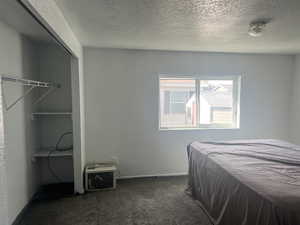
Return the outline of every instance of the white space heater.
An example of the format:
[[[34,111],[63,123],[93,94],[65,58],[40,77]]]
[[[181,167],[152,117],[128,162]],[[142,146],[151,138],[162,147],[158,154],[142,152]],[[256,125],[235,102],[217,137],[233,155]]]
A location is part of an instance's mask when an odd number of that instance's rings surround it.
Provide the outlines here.
[[[98,163],[100,164],[95,164],[87,165],[85,171],[85,187],[86,191],[90,191],[105,190],[112,189],[116,188],[116,167],[114,164],[104,163]]]

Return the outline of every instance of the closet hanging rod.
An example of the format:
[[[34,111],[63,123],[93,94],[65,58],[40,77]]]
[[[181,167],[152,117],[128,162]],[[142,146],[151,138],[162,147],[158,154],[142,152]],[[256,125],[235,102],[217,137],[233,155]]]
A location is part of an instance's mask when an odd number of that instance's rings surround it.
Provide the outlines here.
[[[60,84],[45,82],[38,81],[26,79],[19,78],[11,76],[3,76],[3,75],[1,76],[3,81],[7,81],[19,83],[24,85],[29,86],[45,88],[53,87],[60,88]]]
[[[1,83],[2,89],[3,89],[3,84],[4,82],[2,81],[6,81],[18,83],[22,85],[29,86],[30,86],[30,88],[26,90],[24,94],[15,100],[9,105],[6,102],[4,91],[2,90],[3,101],[4,109],[5,107],[6,111],[10,110],[13,107],[20,101],[24,99],[27,95],[29,95],[34,88],[49,88],[46,92],[39,97],[33,104],[36,104],[42,101],[47,96],[56,89],[61,87],[61,85],[60,84],[45,82],[38,81],[25,79],[15,77],[11,76],[5,76],[1,75],[0,78],[2,80]]]

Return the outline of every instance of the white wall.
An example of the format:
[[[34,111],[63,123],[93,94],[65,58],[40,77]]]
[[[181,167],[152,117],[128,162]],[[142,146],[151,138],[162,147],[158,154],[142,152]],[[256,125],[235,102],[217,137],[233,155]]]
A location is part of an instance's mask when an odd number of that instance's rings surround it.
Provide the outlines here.
[[[296,55],[298,56],[295,56],[294,67],[293,82],[292,91],[291,106],[290,131],[290,140],[295,143],[300,145],[300,55]]]
[[[19,103],[9,111],[4,113],[4,122],[5,142],[6,146],[5,150],[7,161],[6,160],[7,176],[7,190],[8,212],[8,221],[10,225],[15,218],[27,203],[35,192],[38,185],[37,175],[35,165],[31,163],[31,153],[36,146],[35,133],[36,127],[32,124],[31,117],[32,106],[31,106],[32,96],[28,96],[25,101]],[[32,42],[24,38],[18,33],[0,21],[0,74],[10,74],[31,79],[35,79],[38,69],[36,62],[37,58],[36,54],[36,50]],[[23,87],[15,84],[5,83],[4,88],[5,96],[8,102],[12,101],[23,94]]]
[[[288,139],[288,109],[290,101],[290,91],[293,68],[293,57],[276,55],[226,54],[192,53],[184,52],[145,51],[84,48],[84,60],[86,107],[86,153],[88,162],[109,160],[113,157],[119,157],[121,176],[129,176],[159,174],[186,173],[187,168],[186,145],[195,140],[223,140],[241,138],[271,138]],[[160,73],[164,74],[211,75],[242,75],[241,100],[241,116],[240,129],[230,130],[158,131],[158,77]]]

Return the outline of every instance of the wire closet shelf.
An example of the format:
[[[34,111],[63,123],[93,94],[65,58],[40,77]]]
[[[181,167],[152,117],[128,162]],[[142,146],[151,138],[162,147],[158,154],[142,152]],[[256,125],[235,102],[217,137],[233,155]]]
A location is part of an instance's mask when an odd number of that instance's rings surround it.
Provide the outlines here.
[[[56,83],[45,82],[32,80],[15,77],[13,76],[1,75],[0,78],[1,78],[1,82],[3,99],[3,104],[6,111],[8,111],[12,108],[19,102],[25,98],[28,95],[36,88],[47,88],[48,90],[35,100],[33,104],[37,104],[40,102],[47,96],[56,89],[61,87],[61,85]],[[22,85],[31,87],[25,91],[23,95],[19,97],[10,104],[8,105],[6,101],[4,89],[4,82],[13,82]]]

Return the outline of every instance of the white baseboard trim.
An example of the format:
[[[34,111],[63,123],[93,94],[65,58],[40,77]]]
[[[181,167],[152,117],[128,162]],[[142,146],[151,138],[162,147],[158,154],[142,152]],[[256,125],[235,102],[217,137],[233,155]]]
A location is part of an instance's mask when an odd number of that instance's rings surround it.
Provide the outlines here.
[[[125,179],[142,178],[161,177],[166,177],[181,176],[185,176],[189,174],[187,172],[184,172],[180,173],[175,173],[159,174],[142,175],[126,176],[122,176],[115,178],[120,180]]]

